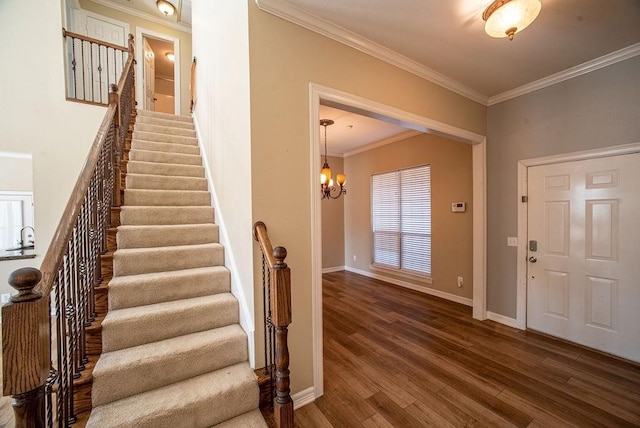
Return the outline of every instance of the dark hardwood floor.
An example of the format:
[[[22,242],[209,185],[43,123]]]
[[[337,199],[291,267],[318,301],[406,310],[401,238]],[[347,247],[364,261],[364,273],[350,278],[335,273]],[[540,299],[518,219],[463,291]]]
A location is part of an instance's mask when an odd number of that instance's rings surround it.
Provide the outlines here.
[[[295,410],[296,427],[459,427],[476,426],[499,427],[603,427],[640,426],[640,365],[634,364],[539,334],[513,329],[491,321],[480,322],[472,319],[471,308],[351,273],[337,272],[323,275],[324,323],[324,369],[325,393],[313,403]]]

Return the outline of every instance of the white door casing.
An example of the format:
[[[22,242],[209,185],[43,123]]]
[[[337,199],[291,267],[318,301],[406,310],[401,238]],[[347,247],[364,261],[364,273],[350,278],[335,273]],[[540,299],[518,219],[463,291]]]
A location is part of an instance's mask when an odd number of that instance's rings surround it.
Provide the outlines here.
[[[146,38],[143,38],[144,71],[143,69],[144,76],[143,80],[144,82],[144,102],[143,109],[151,111],[155,111],[155,55]]]
[[[637,190],[640,179],[640,153],[618,156],[530,167],[528,171],[528,239],[537,241],[536,252],[529,247],[527,283],[527,327],[636,361],[640,361],[640,313],[635,308],[640,302],[640,287],[637,280],[640,276],[640,263],[636,262],[640,254],[640,246],[633,236],[640,228],[640,195]]]

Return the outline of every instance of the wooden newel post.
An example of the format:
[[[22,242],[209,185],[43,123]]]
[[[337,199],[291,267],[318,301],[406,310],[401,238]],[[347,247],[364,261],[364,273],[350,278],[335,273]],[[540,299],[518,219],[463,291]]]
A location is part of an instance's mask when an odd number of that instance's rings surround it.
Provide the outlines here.
[[[293,427],[293,402],[290,395],[289,356],[287,339],[288,331],[288,326],[291,322],[291,291],[290,270],[284,260],[287,255],[286,249],[282,247],[276,247],[273,251],[273,255],[276,260],[274,267],[271,271],[272,297],[271,301],[272,319],[276,332],[275,357],[276,396],[274,401],[274,418],[277,427],[282,428]]]
[[[17,295],[12,296],[10,302],[2,307],[3,395],[11,395],[13,400],[16,428],[45,427],[44,391],[51,363],[50,352],[50,327],[48,298],[43,298],[41,293],[34,289],[42,278],[41,272],[34,268],[22,268],[13,272],[9,278],[9,284],[18,291]]]

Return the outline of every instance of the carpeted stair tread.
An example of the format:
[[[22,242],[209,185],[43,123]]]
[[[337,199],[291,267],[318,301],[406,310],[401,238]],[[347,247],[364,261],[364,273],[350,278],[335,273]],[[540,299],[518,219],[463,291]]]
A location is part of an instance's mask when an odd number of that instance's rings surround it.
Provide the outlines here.
[[[214,209],[210,206],[122,206],[120,214],[121,224],[130,225],[145,225],[196,224],[205,223],[214,221]]]
[[[151,117],[160,119],[191,123],[193,119],[189,116],[185,116],[168,113],[158,112],[146,110],[138,110],[136,115],[143,117]]]
[[[200,155],[170,153],[147,150],[138,150],[132,149],[129,153],[129,160],[132,161],[152,162],[159,163],[180,164],[202,166],[202,159]]]
[[[105,318],[102,324],[102,332],[103,352],[109,352],[126,348],[159,341],[184,335],[238,323],[238,301],[231,293],[220,293],[214,295],[198,297],[110,311]]]
[[[134,130],[139,131],[157,133],[161,133],[169,135],[177,135],[196,138],[196,133],[194,129],[190,129],[170,126],[166,126],[154,124],[144,123],[136,123]]]
[[[200,151],[198,145],[191,145],[161,142],[139,139],[133,139],[131,143],[131,149],[136,150],[158,151],[168,153],[178,153],[183,154],[200,155]]]
[[[162,247],[195,244],[216,243],[219,239],[219,229],[218,225],[211,223],[203,224],[156,225],[122,225],[118,227],[116,239],[118,249]]]
[[[124,194],[124,204],[131,206],[211,206],[210,193],[207,191],[193,191],[171,190],[157,190],[135,189],[125,189]]]
[[[168,190],[188,190],[207,191],[208,187],[207,180],[204,178],[195,177],[173,176],[160,175],[142,174],[127,173],[126,178],[126,189]]]
[[[174,135],[170,135],[159,133],[153,133],[141,131],[134,130],[132,136],[132,140],[144,140],[154,142],[162,143],[166,143],[181,144],[189,146],[197,146],[197,139],[194,137],[189,137]]]
[[[145,124],[176,128],[194,130],[195,128],[193,122],[178,121],[167,119],[158,118],[150,116],[138,115],[136,118],[136,125]]]
[[[219,266],[224,264],[224,246],[218,243],[209,243],[205,244],[185,245],[147,248],[118,249],[113,255],[113,277],[155,272],[172,271],[210,266]]]
[[[230,292],[230,272],[225,266],[212,266],[206,267],[187,269],[169,272],[156,272],[112,278],[109,283],[108,305],[110,310],[114,310],[198,297],[226,292]]]
[[[266,428],[268,427],[262,414],[259,409],[255,409],[235,417],[229,420],[213,426],[212,428]]]
[[[248,363],[244,362],[160,388],[94,408],[87,424],[89,428],[98,427],[102,428],[119,427],[155,428],[196,427],[209,427],[254,409],[257,405],[259,392],[255,376]]]
[[[180,336],[156,342],[111,352],[103,353],[93,371],[92,403],[94,407],[168,385],[247,360],[248,356],[246,335],[238,323],[214,329]]]
[[[138,161],[129,161],[127,165],[128,174],[148,174],[170,176],[174,176],[195,177],[204,178],[204,167],[196,165],[175,164],[167,163],[146,162]]]

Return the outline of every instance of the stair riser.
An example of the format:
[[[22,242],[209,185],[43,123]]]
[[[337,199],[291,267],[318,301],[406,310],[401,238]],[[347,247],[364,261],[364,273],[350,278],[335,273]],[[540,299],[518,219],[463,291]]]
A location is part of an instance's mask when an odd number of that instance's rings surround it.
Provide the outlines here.
[[[200,166],[202,166],[202,160],[201,156],[181,154],[169,153],[153,151],[131,150],[129,153],[129,161],[137,161],[158,163],[177,164]]]
[[[170,176],[178,176],[189,177],[204,178],[204,168],[200,166],[172,164],[130,161],[127,166],[127,172],[133,174],[144,174]]]
[[[160,390],[151,391],[93,409],[90,419],[87,424],[88,428],[100,427],[105,428],[128,426],[143,428],[172,427],[211,427],[222,422],[256,409],[258,394],[257,382],[246,375],[253,375],[245,362],[218,371],[206,374],[169,386]],[[228,385],[227,389],[221,389],[218,385]]]
[[[144,110],[137,110],[137,119],[140,119],[142,117],[149,117],[181,122],[192,123],[192,118],[189,116],[174,115],[174,114]]]
[[[197,139],[193,137],[185,137],[181,136],[169,135],[157,133],[153,133],[138,131],[134,131],[132,136],[133,138],[132,145],[135,140],[144,140],[153,142],[164,143],[180,144],[190,146],[197,146]]]
[[[211,202],[209,192],[201,191],[189,191],[191,192],[177,191],[147,190],[129,189],[124,190],[124,204],[128,206],[209,206]]]
[[[135,128],[136,131],[158,133],[162,133],[168,135],[175,135],[193,138],[195,138],[196,134],[195,130],[191,129],[179,128],[167,126],[149,124],[145,123],[136,123]]]
[[[237,335],[211,343],[202,343],[198,348],[184,350],[176,349],[175,352],[160,359],[146,359],[124,367],[118,366],[117,370],[108,370],[98,373],[94,372],[94,382],[93,405],[97,406],[158,388],[178,381],[196,376],[247,360],[248,356],[246,337]],[[148,373],[162,373],[162,376],[149,376]],[[130,379],[137,379],[137,382],[131,382]]]
[[[174,153],[196,155],[200,155],[200,151],[198,145],[190,145],[169,143],[141,140],[132,140],[131,149],[138,150],[157,151],[167,153]]]
[[[158,313],[151,316],[143,316],[122,320],[111,321],[108,316],[102,324],[103,346],[103,352],[109,352],[172,338],[238,323],[238,301],[225,301],[193,307],[180,311]]]
[[[216,294],[230,292],[230,272],[224,267],[214,267],[212,272],[196,272],[192,274],[182,275],[176,278],[166,275],[160,278],[151,278],[147,279],[145,275],[138,275],[134,278],[124,280],[124,278],[115,278],[110,282],[109,303],[110,310],[115,310],[183,299],[187,299]]]
[[[202,178],[182,177],[158,176],[148,175],[128,174],[126,178],[126,189],[157,190],[184,190],[207,191],[208,187],[206,179]]]
[[[178,128],[183,129],[194,130],[194,126],[193,123],[187,122],[170,120],[154,118],[149,116],[139,116],[136,120],[136,124],[141,124],[156,125],[173,128]]]
[[[157,249],[151,249],[148,251],[138,252],[134,255],[130,254],[125,254],[121,251],[117,251],[114,255],[114,275],[119,276],[133,275],[156,272],[163,272],[212,266],[220,266],[224,264],[224,252],[222,246],[215,246],[215,248],[186,248],[181,246],[179,250],[165,251],[157,251]]]
[[[212,223],[214,220],[214,211],[212,207],[122,207],[121,216],[122,223],[128,225],[159,225],[182,224],[189,224]]]
[[[146,248],[186,245],[217,243],[219,238],[219,229],[217,225],[211,224],[204,224],[200,225],[189,225],[177,227],[153,226],[128,226],[120,227],[118,232],[117,239],[119,249]]]

